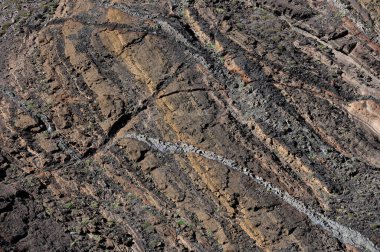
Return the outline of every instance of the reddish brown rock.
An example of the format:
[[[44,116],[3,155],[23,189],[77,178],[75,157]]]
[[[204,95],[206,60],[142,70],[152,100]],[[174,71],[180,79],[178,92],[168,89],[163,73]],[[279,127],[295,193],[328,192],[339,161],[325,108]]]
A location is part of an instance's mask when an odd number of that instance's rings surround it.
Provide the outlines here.
[[[337,1],[265,0],[249,1],[164,1],[89,0],[25,1],[0,3],[0,184],[0,251],[359,251],[377,251],[380,245],[379,186],[380,175],[379,120],[380,75],[379,54],[379,16],[373,1],[357,0]]]

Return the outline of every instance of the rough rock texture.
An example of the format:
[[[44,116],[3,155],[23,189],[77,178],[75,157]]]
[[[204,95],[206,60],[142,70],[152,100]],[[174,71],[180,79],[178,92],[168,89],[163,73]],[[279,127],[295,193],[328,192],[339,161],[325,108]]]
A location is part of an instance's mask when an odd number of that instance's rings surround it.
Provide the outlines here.
[[[378,1],[360,0],[92,0],[19,1],[3,0],[0,4],[0,251],[380,251],[380,7]]]

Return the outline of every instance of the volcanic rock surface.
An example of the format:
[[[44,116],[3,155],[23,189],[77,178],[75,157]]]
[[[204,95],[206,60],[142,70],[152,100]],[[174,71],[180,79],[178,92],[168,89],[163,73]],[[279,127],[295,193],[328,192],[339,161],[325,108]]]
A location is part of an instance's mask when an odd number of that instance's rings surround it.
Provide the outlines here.
[[[326,251],[380,251],[380,1],[366,0],[35,0],[2,0],[0,7],[0,251]]]

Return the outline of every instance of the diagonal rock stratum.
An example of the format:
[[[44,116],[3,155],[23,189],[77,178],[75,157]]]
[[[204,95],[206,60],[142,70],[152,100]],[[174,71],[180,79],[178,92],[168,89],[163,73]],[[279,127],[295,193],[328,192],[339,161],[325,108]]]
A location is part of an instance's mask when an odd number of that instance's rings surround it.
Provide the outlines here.
[[[105,0],[0,1],[0,191],[0,251],[314,251],[379,251],[380,241],[380,154],[379,129],[380,115],[379,6],[369,1],[346,0],[322,1],[243,1],[165,0],[161,1]]]

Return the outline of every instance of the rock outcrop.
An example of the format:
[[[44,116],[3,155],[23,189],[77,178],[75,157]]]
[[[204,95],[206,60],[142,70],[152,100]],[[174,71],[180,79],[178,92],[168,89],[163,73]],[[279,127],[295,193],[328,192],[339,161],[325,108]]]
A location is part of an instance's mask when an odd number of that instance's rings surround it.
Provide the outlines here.
[[[299,0],[155,0],[81,0],[29,1],[0,1],[0,251],[380,251],[380,51],[379,6],[376,1],[354,0],[303,1]]]

